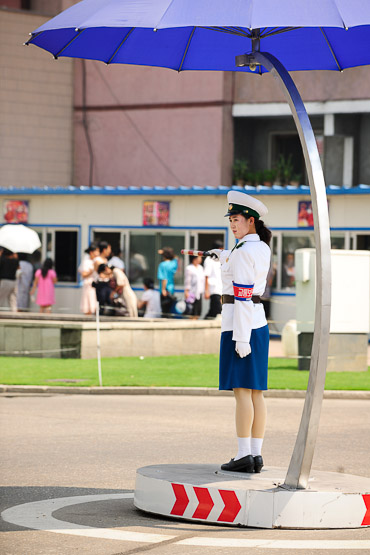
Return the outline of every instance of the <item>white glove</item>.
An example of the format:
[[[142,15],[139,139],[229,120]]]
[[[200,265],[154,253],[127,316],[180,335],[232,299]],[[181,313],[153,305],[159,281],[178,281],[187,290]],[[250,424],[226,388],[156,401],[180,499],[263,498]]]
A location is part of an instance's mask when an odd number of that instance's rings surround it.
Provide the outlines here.
[[[218,260],[220,259],[220,255],[223,249],[213,249],[208,251],[209,254],[210,252],[210,257],[214,260]]]
[[[251,348],[249,343],[237,341],[236,343],[235,350],[238,354],[240,358],[243,358],[247,356],[251,353]]]

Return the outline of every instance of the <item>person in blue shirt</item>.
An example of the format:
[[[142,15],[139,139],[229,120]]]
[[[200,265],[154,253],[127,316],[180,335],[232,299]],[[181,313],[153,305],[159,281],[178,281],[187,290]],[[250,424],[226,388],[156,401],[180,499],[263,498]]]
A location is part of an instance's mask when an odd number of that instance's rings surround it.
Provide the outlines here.
[[[170,247],[165,247],[157,252],[162,255],[163,261],[159,264],[157,276],[159,281],[159,288],[161,295],[161,308],[164,315],[171,313],[171,310],[176,300],[174,293],[175,286],[174,281],[174,277],[178,267],[178,259],[174,255],[174,250]]]

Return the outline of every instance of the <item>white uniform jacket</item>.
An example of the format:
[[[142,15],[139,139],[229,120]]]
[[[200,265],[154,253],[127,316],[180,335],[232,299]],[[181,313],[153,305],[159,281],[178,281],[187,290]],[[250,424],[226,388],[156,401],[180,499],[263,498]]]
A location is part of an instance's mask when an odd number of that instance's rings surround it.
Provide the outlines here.
[[[260,240],[258,234],[248,234],[239,240],[238,245],[233,251],[227,250],[222,251],[220,257],[223,290],[221,294],[234,296],[234,304],[222,304],[222,320],[221,331],[233,331],[233,340],[249,343],[252,329],[260,328],[267,324],[263,304],[253,304],[251,299],[252,295],[262,295],[266,286],[266,280],[270,265],[271,251],[267,244]]]

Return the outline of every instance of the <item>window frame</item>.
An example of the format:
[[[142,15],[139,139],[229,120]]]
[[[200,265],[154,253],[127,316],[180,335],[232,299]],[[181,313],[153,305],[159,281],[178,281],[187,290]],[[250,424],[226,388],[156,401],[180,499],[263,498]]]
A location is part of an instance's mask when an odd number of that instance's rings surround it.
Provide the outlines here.
[[[153,233],[162,233],[172,235],[183,232],[184,234],[184,249],[197,249],[198,243],[198,234],[209,232],[224,234],[225,241],[225,245],[228,245],[229,227],[205,226],[170,226],[166,227],[160,226],[133,226],[99,225],[89,224],[88,231],[89,244],[93,239],[93,234],[98,232],[117,231],[122,231],[121,237],[125,236],[124,251],[124,257],[125,267],[129,273],[130,234],[130,232],[134,231],[139,234],[147,234],[151,229]],[[175,291],[184,292],[184,272],[183,272],[181,284],[176,285]],[[189,258],[186,254],[184,257],[184,269],[189,263]],[[132,285],[133,290],[141,291],[145,288],[136,285]],[[194,245],[190,246],[193,238]]]
[[[75,280],[70,282],[64,281],[58,281],[55,286],[59,288],[64,288],[69,287],[76,288],[80,288],[80,281],[78,275],[78,268],[81,262],[81,225],[65,224],[67,225],[59,224],[29,224],[28,227],[35,230],[39,234],[41,230],[42,239],[41,252],[41,259],[44,261],[48,254],[47,245],[47,234],[51,232],[52,238],[52,258],[55,263],[55,231],[73,231],[77,232],[76,259],[76,276]]]

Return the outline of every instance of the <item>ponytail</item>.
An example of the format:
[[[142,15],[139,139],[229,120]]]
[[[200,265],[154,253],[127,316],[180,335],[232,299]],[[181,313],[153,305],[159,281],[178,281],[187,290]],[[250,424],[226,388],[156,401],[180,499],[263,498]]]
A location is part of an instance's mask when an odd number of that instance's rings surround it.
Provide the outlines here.
[[[255,223],[256,231],[260,238],[260,240],[264,242],[269,246],[271,241],[272,235],[271,231],[266,227],[263,221],[259,219],[255,219]]]

